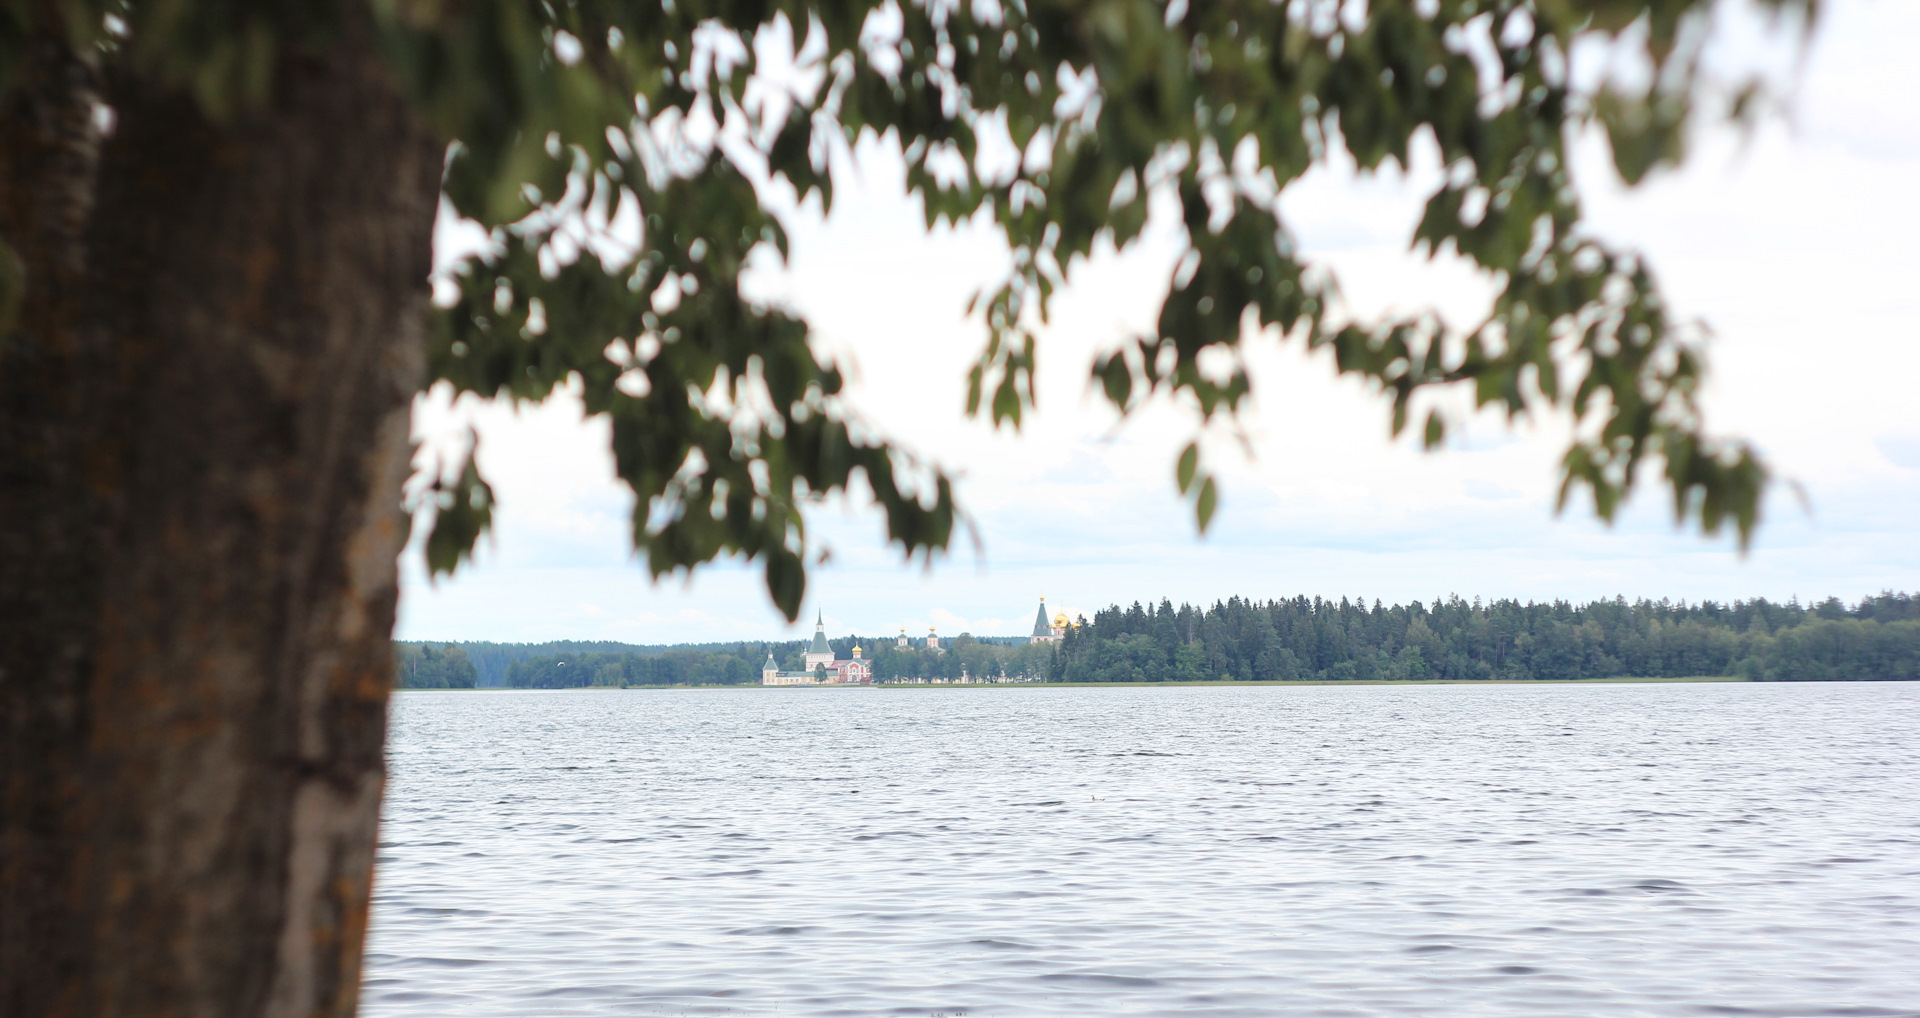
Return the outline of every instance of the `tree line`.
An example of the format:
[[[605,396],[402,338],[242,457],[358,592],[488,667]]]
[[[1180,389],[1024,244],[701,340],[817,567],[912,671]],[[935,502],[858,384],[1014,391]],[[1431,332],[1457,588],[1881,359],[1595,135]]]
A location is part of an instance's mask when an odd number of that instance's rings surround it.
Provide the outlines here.
[[[901,647],[896,639],[867,644],[875,681],[885,682],[906,679],[938,679],[950,681],[965,678],[988,680],[1015,678],[1044,679],[1051,674],[1055,652],[1052,645],[1006,640],[1002,638],[979,638],[963,633],[933,650],[920,642]]]
[[[400,688],[410,688],[406,671],[412,654],[422,647],[459,648],[474,669],[473,686],[485,688],[509,687],[508,672],[516,662],[537,658],[551,658],[570,661],[577,657],[588,655],[634,655],[649,657],[684,651],[732,651],[740,644],[719,642],[698,644],[634,644],[615,641],[560,640],[541,643],[503,643],[488,641],[432,642],[395,642],[395,685]]]
[[[849,636],[828,641],[837,658],[846,659],[859,646],[878,681],[975,679],[1068,682],[1451,680],[1730,676],[1766,681],[1920,679],[1920,595],[1888,592],[1848,604],[1834,597],[1821,602],[1625,600],[1530,602],[1449,598],[1391,606],[1354,598],[1228,599],[1206,607],[1173,603],[1113,605],[1077,622],[1059,644],[963,634],[931,649],[919,640]],[[739,685],[756,684],[769,655],[782,670],[801,671],[808,642],[794,641],[662,646],[565,641],[539,645],[469,644],[396,644],[397,685],[408,688],[456,688],[493,685],[520,688]],[[500,670],[490,682],[476,667],[473,657]]]
[[[395,642],[395,688],[563,688],[642,685],[720,685],[759,682],[761,662],[770,648],[768,644],[636,645],[607,641],[554,641],[542,644]],[[796,663],[801,643],[772,646],[793,648]]]
[[[738,685],[758,683],[767,657],[782,671],[802,671],[810,640],[726,645],[682,645],[670,648],[639,647],[610,651],[530,653],[506,664],[503,685],[514,688],[567,688],[645,685]],[[905,678],[939,678],[1027,676],[1041,680],[1049,674],[1054,650],[1048,645],[1030,645],[1023,639],[961,635],[929,650],[921,640],[901,647],[896,639],[850,636],[828,641],[837,659],[849,659],[856,646],[873,666],[875,679],[885,682]],[[502,646],[526,647],[522,645],[487,645],[494,653]],[[564,643],[540,646],[564,649]]]
[[[1070,682],[1505,679],[1558,679],[1727,675],[1759,680],[1920,679],[1920,597],[1888,592],[1849,605],[1834,597],[1813,605],[1757,599],[1727,603],[1612,599],[1579,604],[1446,599],[1388,606],[1359,599],[1297,598],[1262,602],[1234,597],[1205,608],[1163,600],[1156,606],[1111,606],[1069,630],[1051,664],[1051,679]]]
[[[394,643],[395,687],[403,688],[474,688],[478,672],[464,647],[453,643],[438,645],[427,643],[414,644]]]
[[[555,688],[690,685],[736,685],[758,683],[767,646],[763,644],[739,644],[724,650],[680,648],[654,653],[630,651],[549,654],[524,658],[511,663],[506,670],[506,687],[550,689]]]

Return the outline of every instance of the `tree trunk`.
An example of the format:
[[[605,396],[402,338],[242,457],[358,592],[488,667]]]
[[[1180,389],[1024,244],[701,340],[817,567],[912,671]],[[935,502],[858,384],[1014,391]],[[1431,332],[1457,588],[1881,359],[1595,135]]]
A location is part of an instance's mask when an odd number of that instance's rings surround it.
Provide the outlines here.
[[[422,326],[441,159],[361,29],[349,24],[321,50],[281,54],[268,106],[213,123],[188,98],[133,81],[106,85],[117,126],[103,143],[92,135],[91,75],[55,42],[0,120],[0,231],[26,270],[27,295],[0,355],[0,717],[4,727],[4,813],[0,815],[0,1012],[10,1016],[346,1016],[355,1010],[381,790],[398,554],[406,535],[398,497],[409,464],[408,406],[422,376]]]

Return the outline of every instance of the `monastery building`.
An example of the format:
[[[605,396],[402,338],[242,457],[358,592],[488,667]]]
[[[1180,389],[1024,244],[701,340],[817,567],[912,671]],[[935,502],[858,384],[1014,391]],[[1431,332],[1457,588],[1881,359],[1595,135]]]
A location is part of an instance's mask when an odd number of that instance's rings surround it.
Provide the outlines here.
[[[804,658],[804,670],[799,672],[781,671],[771,652],[762,668],[762,685],[863,685],[872,683],[871,665],[864,660],[862,648],[857,645],[851,648],[851,659],[836,659],[825,635],[823,615],[817,615],[816,630],[810,649]]]

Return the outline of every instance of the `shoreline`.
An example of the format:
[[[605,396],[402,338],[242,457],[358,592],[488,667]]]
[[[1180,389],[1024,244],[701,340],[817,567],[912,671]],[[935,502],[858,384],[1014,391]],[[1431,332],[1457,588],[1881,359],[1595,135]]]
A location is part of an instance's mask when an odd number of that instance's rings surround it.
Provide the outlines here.
[[[592,690],[612,692],[627,690],[783,690],[838,689],[910,690],[1129,688],[1401,686],[1476,686],[1509,685],[1544,686],[1614,684],[1735,683],[1753,681],[1734,676],[1693,676],[1685,677],[1621,677],[1566,679],[1542,679],[1334,680],[1237,680],[1079,683],[1055,682],[964,683],[948,684],[800,685],[769,686],[758,684],[579,686],[545,690],[526,687],[413,688],[395,687],[393,692],[559,692],[571,690]]]

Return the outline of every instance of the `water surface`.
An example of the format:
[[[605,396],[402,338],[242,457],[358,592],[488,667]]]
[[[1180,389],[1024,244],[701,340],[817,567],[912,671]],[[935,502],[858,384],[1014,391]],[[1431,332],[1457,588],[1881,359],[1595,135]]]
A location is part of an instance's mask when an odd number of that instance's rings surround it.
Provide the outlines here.
[[[402,692],[395,697],[389,785],[364,996],[365,1016],[750,1015],[1775,1016],[1920,1014],[1920,685],[1892,683],[1365,687],[782,689],[656,691]]]

